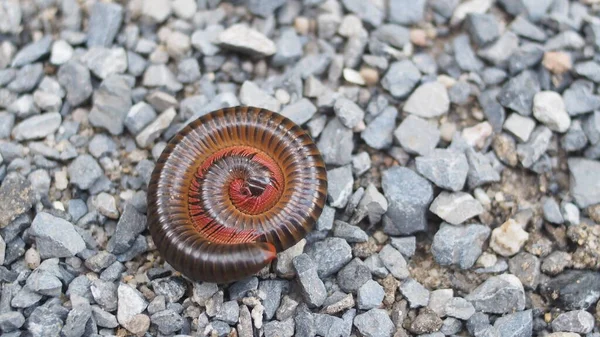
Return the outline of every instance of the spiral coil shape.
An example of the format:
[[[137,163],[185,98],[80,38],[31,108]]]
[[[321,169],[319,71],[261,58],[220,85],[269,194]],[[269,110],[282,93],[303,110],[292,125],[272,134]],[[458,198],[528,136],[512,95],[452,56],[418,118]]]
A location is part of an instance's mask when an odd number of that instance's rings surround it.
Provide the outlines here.
[[[218,110],[203,116],[189,124],[170,140],[157,162],[148,187],[148,226],[154,242],[162,257],[174,268],[193,280],[222,283],[234,281],[255,274],[276,258],[276,253],[291,247],[305,236],[314,226],[323,209],[327,194],[326,168],[318,149],[304,130],[285,117],[268,110],[250,107],[235,107]]]

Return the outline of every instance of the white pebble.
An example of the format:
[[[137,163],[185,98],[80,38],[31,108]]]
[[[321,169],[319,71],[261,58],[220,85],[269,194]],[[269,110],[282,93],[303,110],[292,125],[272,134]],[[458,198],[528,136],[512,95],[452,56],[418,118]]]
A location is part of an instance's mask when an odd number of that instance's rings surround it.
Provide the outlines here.
[[[36,269],[40,264],[41,262],[41,258],[39,253],[34,247],[30,247],[25,253],[25,260],[27,267],[31,269],[32,270]]]
[[[53,44],[51,51],[50,62],[55,65],[61,65],[65,63],[71,59],[73,55],[74,51],[71,45],[66,42],[67,41],[61,40],[56,40]]]
[[[491,124],[487,122],[483,122],[471,127],[463,129],[462,136],[466,142],[470,145],[474,147],[482,148],[485,144],[488,137],[490,137],[493,132]]]
[[[56,171],[54,175],[55,185],[55,187],[59,190],[64,190],[68,187],[68,183],[67,174],[66,170],[62,170],[60,171]]]
[[[501,226],[493,230],[491,236],[490,247],[497,253],[506,257],[511,256],[519,252],[529,237],[529,235],[522,227],[522,226],[513,219],[510,219]]]
[[[289,103],[291,98],[288,92],[282,89],[277,89],[275,92],[275,97],[281,104],[285,104],[284,105]]]
[[[561,212],[565,221],[568,225],[579,225],[580,221],[580,212],[578,207],[572,203],[562,203],[561,206]]]
[[[490,198],[485,191],[481,188],[476,188],[474,191],[474,195],[477,200],[485,207],[487,208],[488,207],[491,205],[491,200]]]
[[[552,91],[543,91],[538,93],[534,96],[533,107],[533,114],[536,119],[552,130],[562,133],[566,132],[569,129],[571,122],[569,115],[566,110],[565,104],[561,95]]]
[[[256,329],[260,329],[261,328],[263,323],[263,318],[264,308],[261,303],[253,308],[251,312],[251,316],[254,322],[254,325]]]
[[[477,265],[482,267],[483,268],[489,268],[493,266],[497,263],[497,256],[494,254],[486,252],[485,252],[478,258],[477,263]]]
[[[344,78],[347,82],[359,85],[365,85],[365,82],[363,78],[360,74],[360,73],[353,69],[349,68],[344,68],[343,73]]]

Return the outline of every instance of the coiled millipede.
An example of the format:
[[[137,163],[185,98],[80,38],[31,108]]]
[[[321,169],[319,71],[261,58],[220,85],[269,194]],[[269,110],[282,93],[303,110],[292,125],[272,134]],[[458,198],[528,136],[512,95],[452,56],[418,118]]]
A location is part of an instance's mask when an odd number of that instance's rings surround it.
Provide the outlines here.
[[[276,258],[276,253],[291,247],[300,240],[312,229],[323,209],[327,194],[326,168],[318,149],[304,130],[282,115],[264,109],[249,107],[235,107],[218,110],[203,116],[186,126],[170,140],[157,162],[148,187],[148,226],[154,242],[162,257],[174,268],[192,280],[223,283],[238,280],[258,272]]]

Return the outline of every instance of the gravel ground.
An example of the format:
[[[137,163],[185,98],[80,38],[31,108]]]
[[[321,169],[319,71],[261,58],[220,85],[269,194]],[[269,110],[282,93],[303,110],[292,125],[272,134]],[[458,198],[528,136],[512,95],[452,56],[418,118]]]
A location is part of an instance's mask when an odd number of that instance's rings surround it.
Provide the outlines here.
[[[0,330],[3,336],[266,336],[353,336],[600,337],[600,2],[596,0],[253,0],[228,2],[217,0],[78,1],[74,0],[0,0]],[[146,186],[155,161],[169,139],[188,122],[214,109],[247,104],[277,111],[304,126],[317,143],[328,165],[329,199],[315,230],[259,275],[228,285],[190,282],[163,262],[146,229]]]

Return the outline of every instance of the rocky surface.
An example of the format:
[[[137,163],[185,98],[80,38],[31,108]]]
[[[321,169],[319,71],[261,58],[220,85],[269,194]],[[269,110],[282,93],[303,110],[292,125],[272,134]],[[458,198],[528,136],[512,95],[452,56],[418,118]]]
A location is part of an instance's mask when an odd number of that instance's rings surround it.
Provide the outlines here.
[[[404,337],[408,336],[599,337],[600,329],[600,2],[592,0],[121,0],[0,0],[0,336],[127,336]],[[229,284],[193,282],[163,262],[146,228],[147,185],[157,159],[172,136],[190,122],[214,109],[247,104],[274,110],[302,126],[315,141],[328,167],[328,202],[313,232],[257,275]]]

